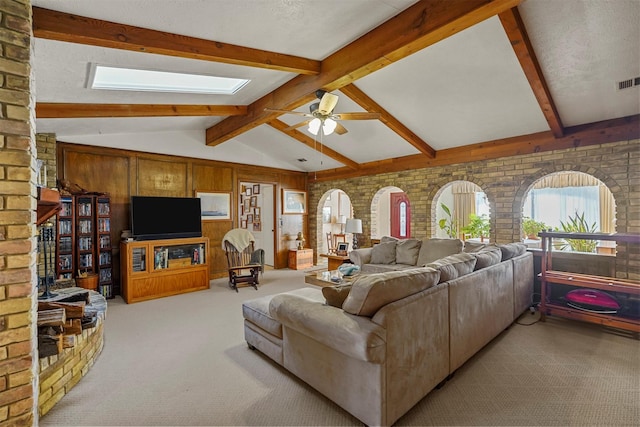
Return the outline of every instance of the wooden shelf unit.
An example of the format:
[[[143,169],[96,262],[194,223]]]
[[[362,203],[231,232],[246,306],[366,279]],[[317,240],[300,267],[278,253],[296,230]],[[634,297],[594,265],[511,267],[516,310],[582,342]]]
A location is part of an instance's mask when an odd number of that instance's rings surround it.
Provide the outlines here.
[[[70,279],[74,277],[75,273],[75,219],[74,215],[75,211],[75,199],[71,196],[63,196],[60,201],[61,203],[61,209],[58,213],[57,220],[56,247],[56,278],[63,279]]]
[[[122,295],[126,303],[131,303],[206,289],[209,289],[209,239],[205,237],[191,238],[121,242],[121,275]]]
[[[640,244],[640,235],[635,234],[579,233],[553,232],[549,231],[538,233],[542,239],[541,300],[540,304],[541,320],[545,320],[546,315],[554,315],[617,328],[633,332],[636,337],[640,336],[640,318],[627,317],[616,314],[600,313],[571,307],[550,299],[551,292],[551,286],[555,284],[573,286],[577,288],[585,288],[631,295],[640,295],[640,282],[601,276],[583,274],[570,272],[556,271],[552,269],[552,238],[564,238],[621,242],[636,244]]]

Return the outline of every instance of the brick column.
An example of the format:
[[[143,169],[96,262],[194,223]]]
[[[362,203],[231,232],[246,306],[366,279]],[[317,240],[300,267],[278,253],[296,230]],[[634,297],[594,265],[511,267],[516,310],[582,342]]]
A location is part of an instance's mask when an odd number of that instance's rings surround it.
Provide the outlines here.
[[[0,427],[37,425],[38,370],[37,341],[37,277],[35,268],[37,245],[35,222],[36,191],[34,170],[36,154],[34,131],[35,94],[31,92],[32,80],[30,61],[31,53],[31,9],[30,0],[1,0],[0,5],[0,89]]]

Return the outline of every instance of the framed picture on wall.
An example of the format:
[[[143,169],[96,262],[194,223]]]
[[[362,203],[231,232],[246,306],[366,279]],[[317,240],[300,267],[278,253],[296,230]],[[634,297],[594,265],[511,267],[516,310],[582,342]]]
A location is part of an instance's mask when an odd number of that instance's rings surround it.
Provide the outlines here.
[[[260,185],[258,184],[254,184],[252,190],[254,195],[260,194]]]
[[[304,191],[283,189],[282,192],[282,214],[304,214],[307,212],[306,203],[306,192]]]
[[[253,231],[261,231],[261,223],[259,222],[254,222],[253,225]]]
[[[196,191],[195,193],[196,197],[201,199],[201,221],[216,220],[231,220],[231,206],[232,192],[214,192]]]
[[[245,228],[246,230],[247,226],[247,221],[246,219],[242,219],[241,222],[241,228]]]

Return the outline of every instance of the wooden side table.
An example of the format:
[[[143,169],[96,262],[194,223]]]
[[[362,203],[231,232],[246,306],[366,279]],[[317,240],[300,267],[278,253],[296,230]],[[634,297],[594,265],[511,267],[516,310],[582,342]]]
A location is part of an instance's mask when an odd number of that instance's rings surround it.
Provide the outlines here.
[[[294,250],[289,250],[288,265],[290,269],[299,270],[313,267],[313,249],[292,249]]]
[[[332,254],[320,254],[321,258],[322,257],[328,258],[328,271],[337,270],[340,265],[345,261],[349,260],[349,256],[345,256]]]

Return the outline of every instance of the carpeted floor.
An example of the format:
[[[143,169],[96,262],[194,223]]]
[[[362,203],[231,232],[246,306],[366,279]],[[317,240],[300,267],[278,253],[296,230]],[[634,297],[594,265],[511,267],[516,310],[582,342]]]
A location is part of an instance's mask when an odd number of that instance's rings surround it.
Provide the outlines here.
[[[213,281],[210,290],[128,305],[118,298],[110,301],[105,327],[105,347],[92,369],[40,422],[40,426],[203,426],[222,425],[307,426],[362,425],[356,419],[263,355],[248,349],[243,339],[241,304],[246,299],[302,287],[304,271],[271,270],[266,272],[260,289],[241,288],[239,294],[228,289],[225,279]],[[423,426],[438,425],[473,425],[640,426],[640,342],[593,325],[558,319],[534,323],[538,315],[525,314],[513,325],[464,365],[442,389],[433,391],[398,421],[397,425]]]

